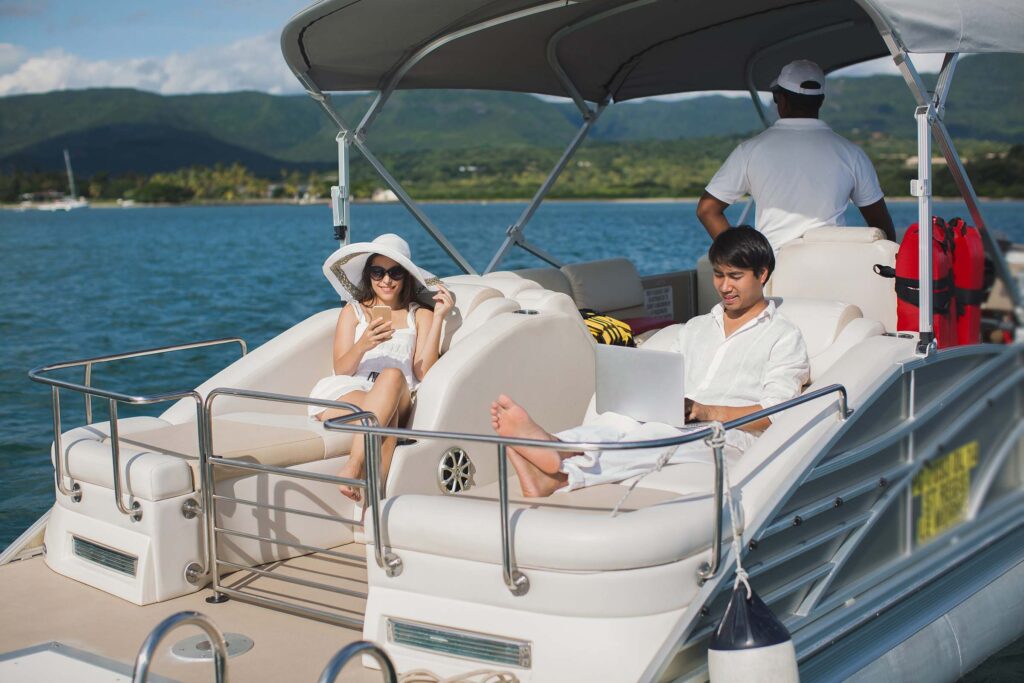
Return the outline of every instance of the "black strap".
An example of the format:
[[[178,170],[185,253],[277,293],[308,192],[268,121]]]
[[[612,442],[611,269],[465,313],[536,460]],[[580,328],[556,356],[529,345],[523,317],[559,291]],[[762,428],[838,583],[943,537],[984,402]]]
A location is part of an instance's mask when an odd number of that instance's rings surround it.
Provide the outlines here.
[[[918,279],[896,277],[895,289],[898,299],[916,306],[920,306],[920,285]],[[936,286],[933,291],[933,312],[944,313],[948,311],[950,305],[952,289],[949,284],[948,278],[935,282]],[[945,287],[941,287],[944,283]]]
[[[958,306],[958,308],[962,306],[971,305],[981,306],[986,300],[985,291],[981,288],[973,289],[959,288],[955,288],[955,296]]]

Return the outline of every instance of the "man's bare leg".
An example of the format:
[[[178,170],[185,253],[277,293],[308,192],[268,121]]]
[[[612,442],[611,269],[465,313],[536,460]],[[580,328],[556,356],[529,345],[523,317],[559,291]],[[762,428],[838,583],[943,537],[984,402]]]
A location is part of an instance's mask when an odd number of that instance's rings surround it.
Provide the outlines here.
[[[564,486],[567,481],[567,476],[559,470],[561,462],[565,457],[570,457],[574,453],[536,447],[509,447],[507,452],[520,480],[524,495],[531,497],[545,496]],[[524,409],[505,395],[501,395],[491,406],[492,426],[498,434],[504,436],[558,442],[556,438],[538,425],[531,419]]]
[[[545,497],[564,487],[569,479],[565,473],[549,474],[542,471],[512,448],[507,448],[506,452],[518,477],[523,495],[527,497]]]

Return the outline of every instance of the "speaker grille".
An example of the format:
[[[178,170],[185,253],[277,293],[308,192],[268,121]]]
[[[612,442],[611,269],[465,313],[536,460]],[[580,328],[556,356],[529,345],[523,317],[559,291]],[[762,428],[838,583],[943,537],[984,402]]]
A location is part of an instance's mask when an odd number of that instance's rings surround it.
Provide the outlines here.
[[[73,536],[73,551],[75,555],[89,561],[125,575],[135,577],[137,569],[137,558],[132,556],[75,536]]]
[[[526,641],[473,633],[419,623],[387,619],[388,640],[395,644],[445,655],[484,662],[496,663],[524,668],[531,667],[531,644]]]

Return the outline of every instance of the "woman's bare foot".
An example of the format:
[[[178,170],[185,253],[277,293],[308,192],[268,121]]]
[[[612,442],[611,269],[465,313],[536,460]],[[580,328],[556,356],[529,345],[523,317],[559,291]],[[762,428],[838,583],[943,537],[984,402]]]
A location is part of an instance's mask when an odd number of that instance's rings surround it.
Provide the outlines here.
[[[351,479],[363,479],[363,469],[361,461],[355,462],[351,456],[339,472],[337,476]],[[361,488],[352,486],[345,484],[340,484],[339,489],[343,495],[357,503],[361,502]]]
[[[492,427],[500,436],[557,442],[556,438],[537,424],[524,409],[503,393],[491,406]],[[556,449],[516,446],[515,449],[521,456],[546,474],[552,475],[560,472],[560,467],[563,457],[568,457],[572,453],[560,454]]]

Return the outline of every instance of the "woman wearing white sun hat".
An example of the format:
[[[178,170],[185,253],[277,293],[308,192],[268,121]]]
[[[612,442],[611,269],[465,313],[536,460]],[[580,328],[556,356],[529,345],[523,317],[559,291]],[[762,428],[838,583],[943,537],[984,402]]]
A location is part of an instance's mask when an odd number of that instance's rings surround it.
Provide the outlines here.
[[[311,397],[349,402],[374,413],[382,426],[404,425],[411,407],[411,393],[437,359],[443,319],[453,305],[453,297],[436,277],[412,263],[407,242],[395,234],[382,234],[371,242],[353,243],[340,248],[324,262],[323,272],[344,301],[349,302],[340,313],[335,333],[333,352],[333,375],[320,380],[312,390]],[[362,438],[352,441],[351,454],[338,476],[358,479],[363,477],[364,452]],[[385,482],[396,439],[387,438],[382,443],[381,476]],[[345,410],[310,406],[310,415],[320,420],[347,414]],[[344,485],[340,489],[344,495],[359,502],[360,490]],[[373,319],[371,309],[375,307],[387,307],[391,314]]]

